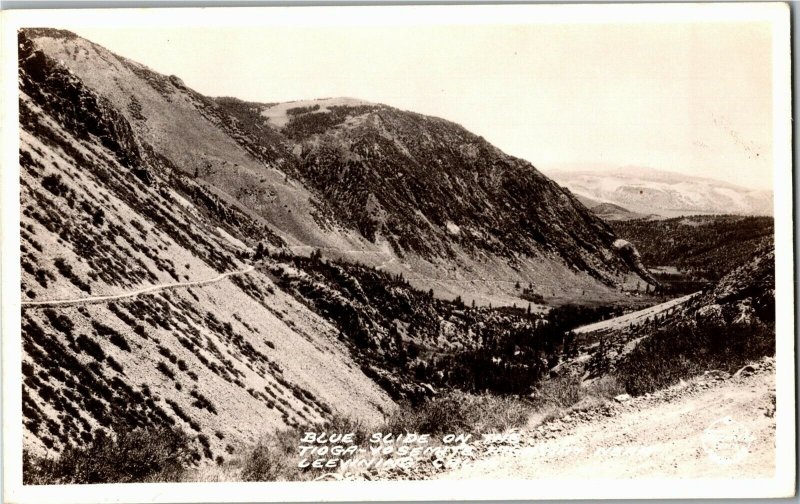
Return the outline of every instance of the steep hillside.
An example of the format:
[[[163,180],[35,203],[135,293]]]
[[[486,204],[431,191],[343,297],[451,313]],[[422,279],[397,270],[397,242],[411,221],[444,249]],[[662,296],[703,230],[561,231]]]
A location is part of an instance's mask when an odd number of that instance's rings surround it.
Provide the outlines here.
[[[160,75],[139,64],[118,56],[69,32],[49,30],[25,30],[35,47],[79,78],[85,86],[104,99],[130,126],[134,142],[147,143],[157,155],[205,189],[209,195],[240,211],[264,227],[280,233],[285,239],[311,232],[318,227],[311,215],[314,211],[312,196],[302,187],[286,179],[286,172],[291,172],[292,158],[279,137],[253,134],[252,130],[244,129],[233,116],[222,112],[214,102],[184,86],[177,77]]]
[[[552,178],[569,189],[577,195],[600,202],[616,204],[635,212],[647,215],[654,214],[670,217],[683,215],[712,214],[773,215],[773,201],[771,191],[750,189],[716,180],[639,167],[622,168],[592,171],[570,170],[548,172]]]
[[[734,371],[749,361],[775,354],[775,279],[774,246],[771,239],[764,239],[758,249],[747,262],[726,275],[712,287],[695,296],[688,296],[678,303],[672,303],[643,316],[627,316],[627,324],[602,323],[575,331],[574,346],[566,352],[571,358],[558,367],[563,371],[569,369],[591,377],[613,372],[632,394],[647,393],[672,384],[681,379],[710,370]]]
[[[619,282],[632,267],[613,249],[614,238],[606,225],[583,207],[575,199],[525,161],[507,156],[479,137],[450,122],[384,106],[345,99],[325,99],[288,108],[283,104],[264,108],[262,115],[292,140],[305,181],[338,209],[340,218],[370,240],[386,240],[399,257],[413,265],[417,257],[437,266],[437,261],[462,266],[480,276],[492,278],[507,265],[520,271],[515,276],[542,285],[541,293],[556,286],[556,274],[563,278],[565,263],[581,285],[588,284],[582,274],[612,285]]]
[[[394,406],[388,395],[360,370],[336,328],[275,285],[268,274],[247,266],[252,253],[244,241],[282,242],[247,209],[232,203],[157,151],[112,102],[89,89],[76,74],[38,50],[24,34],[19,35],[21,234],[24,447],[30,453],[58,452],[68,445],[82,445],[120,427],[182,427],[194,440],[194,460],[225,459],[254,442],[262,433],[294,425],[322,422],[343,409],[373,423]],[[104,298],[149,289],[149,293],[110,300]],[[220,278],[226,271],[240,274]],[[198,282],[189,288],[180,283]]]
[[[213,198],[238,211],[279,238],[275,242],[307,256],[314,250],[402,274],[421,288],[433,288],[437,294],[453,298],[459,295],[482,303],[509,304],[519,300],[512,286],[520,279],[534,284],[538,294],[547,298],[583,295],[596,299],[618,296],[618,286],[631,287],[640,281],[635,270],[613,247],[614,232],[561,188],[524,161],[508,157],[481,139],[450,122],[351,99],[332,99],[272,105],[253,104],[230,98],[211,100],[185,86],[179,78],[163,76],[73,34],[57,30],[33,29],[25,31],[36,47],[70,71],[129,122],[134,143],[148,145],[162,159],[202,187]]]

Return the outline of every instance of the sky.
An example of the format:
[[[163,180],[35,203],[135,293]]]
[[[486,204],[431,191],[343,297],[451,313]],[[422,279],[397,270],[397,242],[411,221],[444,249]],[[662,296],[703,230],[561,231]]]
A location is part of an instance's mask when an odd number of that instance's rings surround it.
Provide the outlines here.
[[[232,96],[250,101],[271,102],[343,96],[376,102],[455,121],[510,154],[526,159],[543,171],[641,166],[713,178],[752,188],[772,187],[772,78],[770,25],[763,23],[703,23],[657,24],[563,24],[500,26],[400,26],[200,28],[72,28],[76,33],[162,73],[177,75],[189,86],[208,96]]]

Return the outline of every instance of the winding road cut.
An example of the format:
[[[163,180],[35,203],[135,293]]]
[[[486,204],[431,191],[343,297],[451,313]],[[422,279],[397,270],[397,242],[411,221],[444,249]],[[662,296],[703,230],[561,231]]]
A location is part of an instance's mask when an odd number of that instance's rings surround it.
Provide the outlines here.
[[[169,283],[150,286],[133,291],[114,295],[105,295],[56,300],[28,301],[21,301],[22,308],[29,308],[55,306],[66,306],[70,305],[99,303],[134,297],[141,295],[148,294],[164,290],[169,290],[186,287],[199,286],[218,282],[228,277],[250,273],[256,268],[253,264],[246,267],[246,268],[221,274],[213,278],[202,280]]]

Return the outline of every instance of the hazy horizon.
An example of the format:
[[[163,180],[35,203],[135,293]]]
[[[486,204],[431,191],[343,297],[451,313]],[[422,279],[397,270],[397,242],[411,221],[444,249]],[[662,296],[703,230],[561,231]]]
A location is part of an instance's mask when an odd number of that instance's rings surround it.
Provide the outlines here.
[[[564,165],[640,166],[721,180],[757,190],[773,188],[771,36],[768,23],[678,23],[668,24],[538,25],[488,26],[189,28],[66,28],[121,55],[144,64],[158,72],[177,75],[191,88],[210,96],[229,96],[262,103],[345,96],[376,102],[453,121],[482,136],[507,153],[528,160],[545,173]]]

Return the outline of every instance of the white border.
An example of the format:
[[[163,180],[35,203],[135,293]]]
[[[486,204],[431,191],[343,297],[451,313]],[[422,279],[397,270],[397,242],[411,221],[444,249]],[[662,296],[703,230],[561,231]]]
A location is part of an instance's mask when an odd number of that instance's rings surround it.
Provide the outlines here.
[[[790,42],[789,7],[785,4],[755,3],[720,4],[445,6],[305,7],[4,11],[2,15],[2,153],[0,233],[2,240],[2,299],[4,502],[74,503],[83,502],[195,502],[294,501],[560,499],[629,498],[780,497],[794,495],[795,482],[794,326]],[[139,26],[186,27],[231,26],[364,26],[522,24],[671,23],[692,22],[760,21],[773,26],[774,170],[777,333],[777,472],[772,480],[592,480],[472,481],[276,483],[205,483],[53,486],[25,487],[21,486],[21,379],[19,225],[18,128],[16,32],[19,27]]]

